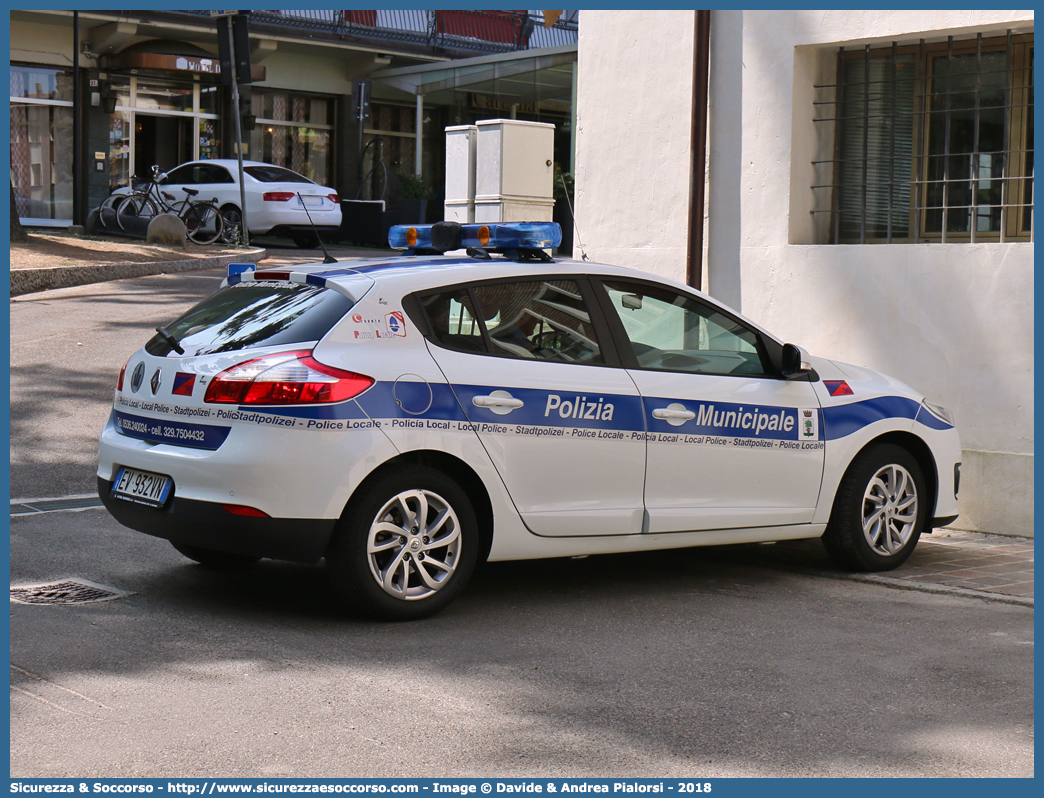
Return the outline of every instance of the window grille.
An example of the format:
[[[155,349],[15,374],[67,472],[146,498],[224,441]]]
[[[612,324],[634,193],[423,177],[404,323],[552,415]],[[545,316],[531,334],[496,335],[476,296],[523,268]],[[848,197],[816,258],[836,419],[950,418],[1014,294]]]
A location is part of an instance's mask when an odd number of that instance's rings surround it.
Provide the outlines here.
[[[1010,30],[1005,36],[959,40],[949,37],[945,43],[889,46],[838,51],[835,83],[815,86],[814,123],[833,126],[833,150],[831,158],[814,161],[813,218],[830,220],[828,238],[833,243],[1033,241],[1033,34],[1014,36]]]

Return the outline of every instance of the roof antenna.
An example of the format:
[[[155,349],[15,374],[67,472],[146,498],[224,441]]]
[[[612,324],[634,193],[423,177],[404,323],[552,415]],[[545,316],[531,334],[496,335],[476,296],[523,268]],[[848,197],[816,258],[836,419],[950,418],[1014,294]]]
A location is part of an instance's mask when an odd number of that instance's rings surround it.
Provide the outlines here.
[[[311,217],[303,197],[300,192],[297,193],[303,209],[304,209],[315,234],[324,253],[325,257],[323,261],[324,264],[331,264],[339,262],[329,254],[321,237]]]
[[[582,244],[572,207],[569,197],[569,193],[565,183],[564,176],[560,171],[559,176],[563,189],[571,219],[573,223],[573,228],[582,256],[582,261],[587,261],[588,257]]]

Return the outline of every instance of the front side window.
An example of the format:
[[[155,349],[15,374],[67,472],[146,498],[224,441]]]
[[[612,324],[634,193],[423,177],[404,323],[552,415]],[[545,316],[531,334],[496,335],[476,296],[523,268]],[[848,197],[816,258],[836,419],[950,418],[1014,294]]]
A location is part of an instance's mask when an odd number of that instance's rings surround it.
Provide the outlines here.
[[[834,126],[834,153],[815,162],[814,214],[829,217],[829,240],[834,243],[955,242],[1029,240],[1032,211],[1033,151],[1033,36],[1009,36],[955,40],[938,43],[838,51],[837,84],[818,86],[816,123]]]
[[[763,375],[767,373],[758,334],[739,322],[685,295],[666,289],[624,281],[606,281],[604,285],[614,309],[624,329],[640,368],[691,373],[743,375]]]
[[[196,172],[196,167],[189,165],[185,165],[172,170],[167,173],[167,178],[163,181],[165,185],[196,185],[198,182]]]

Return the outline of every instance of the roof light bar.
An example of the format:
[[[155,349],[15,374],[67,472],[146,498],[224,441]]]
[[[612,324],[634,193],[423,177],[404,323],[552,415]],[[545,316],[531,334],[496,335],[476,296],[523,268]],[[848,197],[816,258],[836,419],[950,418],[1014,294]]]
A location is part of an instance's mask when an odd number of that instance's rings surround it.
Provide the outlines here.
[[[432,225],[415,225],[411,226],[401,225],[395,225],[389,229],[389,246],[393,249],[407,250],[412,249],[431,249],[431,231]]]
[[[562,238],[561,226],[553,222],[510,222],[491,224],[462,224],[462,246],[498,250],[517,248],[546,249],[560,246]]]
[[[561,245],[562,233],[560,226],[553,222],[515,222],[460,225],[442,222],[433,225],[393,226],[389,231],[389,244],[392,249],[449,251],[455,249],[474,247],[495,251],[503,251],[513,249],[548,249]]]

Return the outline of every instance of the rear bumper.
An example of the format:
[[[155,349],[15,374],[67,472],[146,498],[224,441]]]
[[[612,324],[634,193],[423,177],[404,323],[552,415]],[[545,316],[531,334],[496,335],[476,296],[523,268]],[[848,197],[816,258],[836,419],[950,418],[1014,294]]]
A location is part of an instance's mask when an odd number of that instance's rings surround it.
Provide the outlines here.
[[[299,235],[313,235],[317,233],[325,239],[332,237],[339,231],[339,221],[337,225],[321,224],[317,223],[314,227],[308,224],[279,224],[263,232],[250,231],[256,235],[262,235],[292,237]]]
[[[164,539],[220,551],[266,558],[314,564],[324,556],[336,523],[336,519],[250,518],[229,514],[218,503],[172,497],[161,510],[132,503],[111,497],[112,481],[97,477],[99,497],[110,514],[121,524],[137,531]]]

